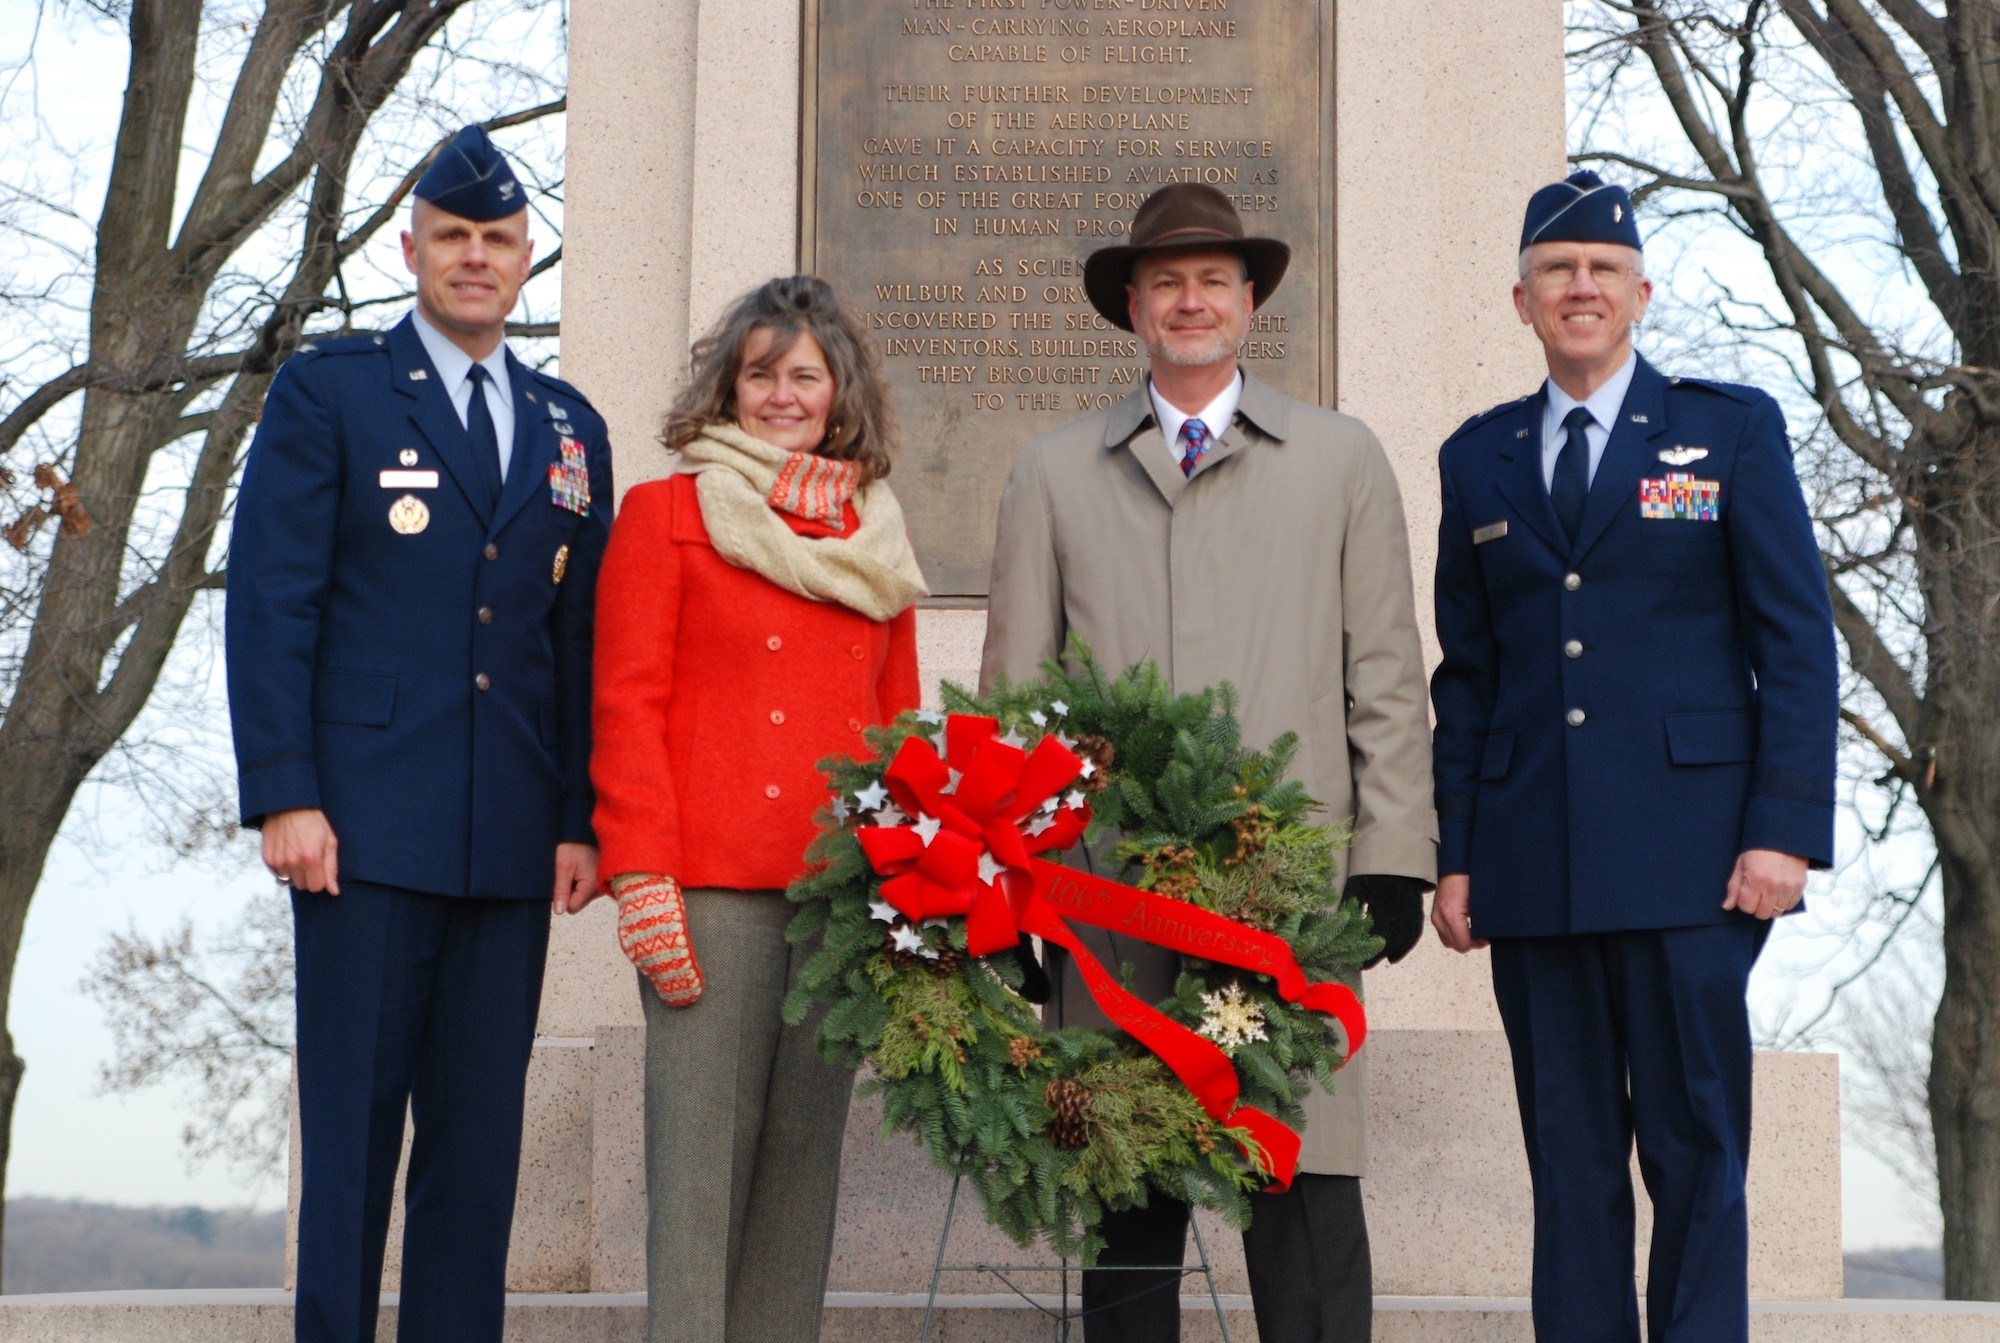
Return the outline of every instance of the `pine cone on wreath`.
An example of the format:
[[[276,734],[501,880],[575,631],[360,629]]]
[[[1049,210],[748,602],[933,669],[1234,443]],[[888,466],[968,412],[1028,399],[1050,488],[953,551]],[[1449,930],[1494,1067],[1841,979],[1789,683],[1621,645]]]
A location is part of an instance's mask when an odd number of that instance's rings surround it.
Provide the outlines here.
[[[1078,739],[1072,748],[1075,754],[1092,763],[1093,769],[1085,776],[1078,779],[1074,786],[1087,793],[1094,794],[1101,792],[1109,785],[1111,771],[1115,763],[1116,753],[1112,742],[1102,735],[1088,734]]]
[[[1040,1057],[1042,1052],[1039,1045],[1031,1038],[1024,1036],[1019,1036],[1008,1040],[1011,1065],[1016,1068],[1025,1070],[1031,1061]]]
[[[1089,1143],[1088,1116],[1092,1102],[1092,1094],[1090,1090],[1066,1078],[1055,1078],[1046,1086],[1044,1099],[1053,1116],[1048,1131],[1051,1141],[1061,1150],[1079,1150]]]
[[[912,925],[900,920],[885,933],[885,947],[890,961],[900,969],[923,968],[935,974],[944,975],[957,974],[968,960],[964,951],[949,944],[935,949],[935,955],[926,956],[918,952],[903,949],[897,942],[897,932]]]

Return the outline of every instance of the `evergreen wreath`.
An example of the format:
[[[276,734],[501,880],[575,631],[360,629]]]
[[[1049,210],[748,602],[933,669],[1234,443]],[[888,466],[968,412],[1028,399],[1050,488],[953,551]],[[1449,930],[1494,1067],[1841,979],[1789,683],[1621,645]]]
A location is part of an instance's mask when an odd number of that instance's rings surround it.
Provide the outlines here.
[[[909,919],[882,897],[883,878],[864,849],[864,827],[905,827],[929,846],[936,822],[909,816],[890,799],[883,778],[910,738],[941,745],[943,714],[909,712],[865,737],[877,757],[822,761],[834,796],[789,897],[800,906],[787,933],[793,943],[823,938],[784,1005],[793,1025],[824,1004],[815,1039],[824,1056],[873,1073],[862,1089],[884,1096],[884,1132],[911,1131],[938,1166],[971,1182],[989,1219],[1023,1247],[1044,1236],[1057,1253],[1092,1262],[1102,1243],[1094,1229],[1106,1211],[1144,1205],[1153,1191],[1217,1210],[1231,1227],[1246,1227],[1268,1164],[1249,1129],[1217,1122],[1162,1059],[1130,1037],[1088,1029],[1044,1030],[1036,1010],[1017,995],[1023,970],[1013,954],[967,955],[968,917]],[[1045,681],[999,685],[987,700],[947,683],[943,695],[951,713],[997,719],[1003,743],[1032,751],[1049,736],[1087,762],[1064,801],[1045,804],[1021,828],[1033,835],[1063,806],[1095,853],[1113,860],[1124,883],[1282,938],[1310,983],[1359,985],[1359,966],[1382,947],[1358,905],[1336,897],[1336,861],[1349,827],[1304,820],[1318,805],[1286,773],[1298,741],[1288,733],[1262,751],[1245,748],[1229,684],[1176,695],[1150,662],[1110,679],[1074,639],[1065,664],[1045,663]],[[1174,994],[1153,1006],[1218,1046],[1233,1064],[1241,1101],[1298,1128],[1309,1087],[1333,1088],[1343,1043],[1329,1018],[1286,998],[1273,977],[1184,954]]]

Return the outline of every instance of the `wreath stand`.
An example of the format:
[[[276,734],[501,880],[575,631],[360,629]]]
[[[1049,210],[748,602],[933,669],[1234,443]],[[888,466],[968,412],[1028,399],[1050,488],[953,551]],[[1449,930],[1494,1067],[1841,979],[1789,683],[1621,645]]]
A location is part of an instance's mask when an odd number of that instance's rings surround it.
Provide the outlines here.
[[[945,1258],[962,1176],[954,1175],[930,1283],[920,1342],[929,1343],[937,1306],[941,1276],[947,1273],[978,1273],[992,1276],[1050,1322],[1053,1339],[1065,1343],[1082,1334],[1071,1327],[1086,1316],[1079,1299],[1072,1310],[1071,1275],[1085,1271],[1065,1257],[1056,1265],[1041,1264],[945,1263]],[[1189,1220],[1199,1261],[1195,1264],[1110,1266],[1089,1270],[1095,1272],[1143,1271],[1150,1272],[1172,1271],[1182,1279],[1198,1273],[1206,1281],[1222,1343],[1231,1343],[1211,1264],[1192,1208]],[[1029,1293],[1011,1275],[1059,1273],[1061,1284],[1060,1304],[1054,1308]]]

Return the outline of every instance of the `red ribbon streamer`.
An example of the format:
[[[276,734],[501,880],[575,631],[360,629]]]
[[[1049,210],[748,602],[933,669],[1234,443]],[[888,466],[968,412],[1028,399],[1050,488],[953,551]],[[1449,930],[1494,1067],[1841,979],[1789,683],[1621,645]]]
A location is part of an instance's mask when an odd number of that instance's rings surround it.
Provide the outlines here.
[[[1126,991],[1080,942],[1065,917],[1187,954],[1271,977],[1285,1000],[1336,1018],[1345,1030],[1350,1059],[1366,1037],[1365,1015],[1355,994],[1344,985],[1309,982],[1285,940],[1192,905],[1032,857],[1035,853],[1068,848],[1080,839],[1091,817],[1087,806],[1044,804],[1082,774],[1082,760],[1050,735],[1029,752],[1000,741],[992,718],[953,714],[946,722],[946,755],[921,736],[907,738],[883,777],[890,794],[909,815],[938,823],[928,842],[916,826],[862,827],[856,833],[873,866],[884,875],[882,897],[912,921],[962,914],[968,918],[968,953],[977,956],[1012,947],[1023,930],[1068,950],[1105,1015],[1153,1051],[1178,1077],[1214,1121],[1250,1131],[1244,1153],[1282,1191],[1295,1173],[1302,1140],[1294,1130],[1266,1112],[1238,1103],[1239,1081],[1229,1057],[1212,1042]],[[1040,811],[1050,820],[1036,835],[1024,835],[1019,824]]]

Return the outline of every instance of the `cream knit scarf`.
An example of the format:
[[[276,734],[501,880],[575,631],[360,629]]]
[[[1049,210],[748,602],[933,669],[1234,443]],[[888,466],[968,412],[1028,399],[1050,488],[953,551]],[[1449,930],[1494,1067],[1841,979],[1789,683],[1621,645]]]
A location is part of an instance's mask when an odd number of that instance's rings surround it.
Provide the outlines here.
[[[754,571],[786,590],[815,601],[836,602],[878,621],[890,619],[929,593],[908,538],[901,507],[885,483],[877,481],[857,491],[853,500],[860,522],[851,536],[818,538],[797,535],[769,501],[792,454],[756,438],[735,425],[718,422],[681,447],[682,470],[694,474],[703,520],[716,550],[731,564]]]

